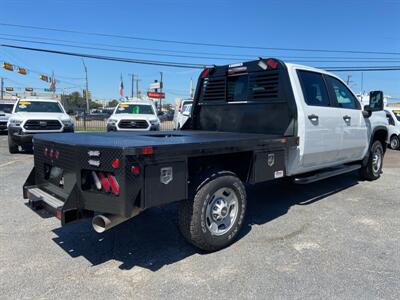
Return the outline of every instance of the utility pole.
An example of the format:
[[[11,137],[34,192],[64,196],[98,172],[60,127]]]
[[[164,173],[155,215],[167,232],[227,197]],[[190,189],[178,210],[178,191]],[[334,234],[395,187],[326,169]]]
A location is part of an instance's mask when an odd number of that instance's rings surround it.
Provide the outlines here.
[[[160,72],[160,93],[162,93],[163,87],[163,72]],[[161,113],[162,109],[162,99],[160,96],[159,103],[159,110]]]
[[[4,79],[5,78],[1,77],[1,97],[0,95],[1,99],[2,101],[4,98],[3,99],[4,95]]]
[[[134,95],[134,84],[135,74],[131,73],[133,74],[128,74],[128,76],[131,76],[131,96],[133,99]]]
[[[363,83],[364,79],[363,72],[361,72],[361,94],[363,94],[364,93],[363,88]]]
[[[135,78],[136,84],[136,97],[139,98],[139,81],[140,81],[138,76],[137,75],[135,76],[136,80]]]
[[[90,109],[89,103],[89,99],[88,82],[88,77],[87,68],[83,59],[82,58],[83,67],[84,65],[85,79],[85,84],[86,94],[85,92],[86,100],[86,107],[88,113]]]
[[[349,75],[348,74],[346,82],[349,87],[351,80],[351,77],[353,76]]]

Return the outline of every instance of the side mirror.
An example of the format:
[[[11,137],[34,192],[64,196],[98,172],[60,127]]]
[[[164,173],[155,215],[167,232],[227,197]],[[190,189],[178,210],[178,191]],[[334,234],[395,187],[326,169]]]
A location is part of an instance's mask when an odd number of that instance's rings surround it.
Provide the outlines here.
[[[384,99],[383,92],[381,91],[371,91],[369,95],[369,105],[364,106],[364,111],[363,113],[364,117],[370,117],[373,111],[382,111],[384,108]]]

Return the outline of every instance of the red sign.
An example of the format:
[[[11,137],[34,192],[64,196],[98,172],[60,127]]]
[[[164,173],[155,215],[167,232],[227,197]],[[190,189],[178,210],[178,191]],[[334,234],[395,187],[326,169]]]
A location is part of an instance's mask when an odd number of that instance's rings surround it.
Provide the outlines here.
[[[147,92],[147,96],[150,98],[159,99],[164,99],[165,97],[165,93],[157,92]]]

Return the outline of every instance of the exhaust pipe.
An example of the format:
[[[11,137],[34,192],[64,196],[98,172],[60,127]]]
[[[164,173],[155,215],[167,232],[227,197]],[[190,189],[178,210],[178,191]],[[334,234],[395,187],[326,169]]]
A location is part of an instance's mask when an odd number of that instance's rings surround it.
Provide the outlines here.
[[[119,215],[110,214],[98,215],[92,218],[92,226],[94,230],[98,233],[102,233],[112,228],[133,217],[139,214],[141,210],[142,209],[136,208],[133,211],[131,216],[127,218]]]

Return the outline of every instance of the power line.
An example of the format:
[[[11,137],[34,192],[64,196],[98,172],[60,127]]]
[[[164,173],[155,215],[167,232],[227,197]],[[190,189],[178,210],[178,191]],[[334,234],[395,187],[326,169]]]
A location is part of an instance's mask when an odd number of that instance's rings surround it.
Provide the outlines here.
[[[18,49],[31,51],[49,53],[71,56],[78,57],[83,57],[95,59],[122,62],[140,64],[155,65],[169,67],[200,69],[207,67],[207,65],[185,63],[181,63],[160,61],[155,61],[134,59],[126,58],[97,55],[82,53],[78,53],[62,51],[48,49],[34,48],[14,45],[0,44],[1,47],[4,47]],[[362,67],[318,67],[316,68],[324,69],[328,71],[338,72],[347,71],[396,71],[400,70],[400,66],[366,66]]]
[[[181,63],[169,62],[153,60],[145,60],[135,59],[123,58],[108,56],[90,54],[69,52],[64,51],[36,48],[4,44],[0,44],[0,46],[10,48],[26,50],[38,52],[50,53],[57,54],[67,55],[68,56],[83,57],[102,60],[114,61],[131,63],[152,65],[156,65],[170,67],[201,69],[205,67],[205,65],[201,64]]]
[[[317,49],[295,48],[268,47],[262,46],[248,46],[228,44],[207,43],[184,41],[161,39],[148,38],[133,36],[110,34],[94,32],[86,32],[74,30],[61,29],[45,27],[33,26],[16,24],[4,23],[0,23],[0,26],[21,28],[39,30],[44,30],[48,31],[69,33],[94,36],[109,37],[124,39],[147,41],[154,42],[176,44],[199,46],[217,47],[226,48],[248,49],[263,50],[289,51],[304,52],[338,53],[368,54],[393,55],[400,55],[400,52],[391,52],[369,51],[347,50],[339,50]]]
[[[102,48],[95,47],[81,46],[73,45],[62,43],[56,43],[39,41],[19,39],[5,38],[1,38],[1,39],[9,41],[21,42],[26,43],[31,43],[43,45],[47,45],[68,47],[82,49],[87,49],[101,51],[106,51],[124,53],[139,54],[150,55],[154,55],[158,57],[163,56],[173,57],[188,58],[203,59],[222,60],[220,59],[226,60],[226,58],[217,57],[195,56],[183,55],[179,55],[159,53],[154,53],[134,51],[119,50]],[[395,62],[400,62],[399,58],[392,58],[389,60],[385,58],[376,60],[360,60],[364,58],[357,58],[357,60],[352,60],[348,59],[344,60],[334,60],[320,59],[316,60],[300,59],[292,60],[294,59],[287,59],[286,62],[314,62],[312,63],[321,62],[331,63],[344,62],[357,62],[361,63],[366,62],[386,62],[390,63]],[[244,57],[242,58],[229,58],[232,60],[236,60],[241,61],[253,59],[249,57]]]
[[[263,57],[268,55],[254,54],[241,54],[213,52],[195,51],[170,50],[166,49],[155,48],[137,47],[133,47],[124,45],[120,45],[103,43],[93,43],[85,41],[78,41],[35,36],[21,35],[0,33],[0,36],[21,38],[24,39],[33,39],[37,41],[34,42],[38,42],[37,40],[77,44],[82,45],[80,44],[95,46],[102,46],[119,49],[143,50],[152,51],[165,52],[169,53],[188,54],[211,55],[222,56],[221,58],[234,57],[239,57],[242,59],[251,59],[255,57]],[[279,58],[284,59],[347,59],[351,60],[352,59],[356,60],[363,59],[390,60],[398,60],[398,57],[373,57],[335,56],[295,56],[279,55]],[[82,78],[68,78],[71,79],[84,79]],[[164,54],[158,53],[156,55],[162,55]],[[143,54],[148,54],[147,52],[143,52]],[[107,51],[112,49],[106,49]]]
[[[188,55],[169,54],[152,52],[131,51],[125,50],[110,49],[97,47],[85,46],[81,46],[73,45],[62,43],[56,43],[39,41],[19,39],[1,38],[3,40],[18,42],[29,43],[44,45],[60,46],[73,48],[86,49],[102,51],[106,51],[122,53],[141,54],[155,56],[159,57],[161,56],[174,57],[183,58],[206,59],[210,59],[214,60],[219,59],[225,59],[221,57],[194,56]],[[252,58],[230,58],[228,59],[241,61]]]

